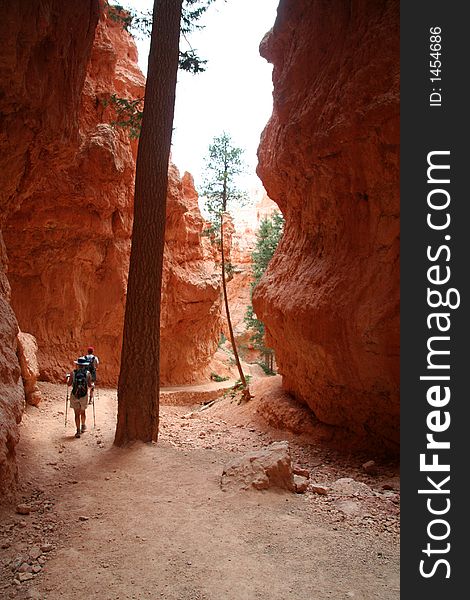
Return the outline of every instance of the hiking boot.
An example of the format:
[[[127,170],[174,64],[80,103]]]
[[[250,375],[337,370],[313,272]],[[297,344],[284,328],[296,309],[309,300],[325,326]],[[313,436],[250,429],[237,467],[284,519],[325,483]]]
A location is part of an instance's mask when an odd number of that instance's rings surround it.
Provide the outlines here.
[[[80,430],[77,430],[76,435],[75,433],[75,438],[80,438]]]
[[[87,425],[83,424],[81,426],[81,433],[85,432],[86,430],[86,426]]]

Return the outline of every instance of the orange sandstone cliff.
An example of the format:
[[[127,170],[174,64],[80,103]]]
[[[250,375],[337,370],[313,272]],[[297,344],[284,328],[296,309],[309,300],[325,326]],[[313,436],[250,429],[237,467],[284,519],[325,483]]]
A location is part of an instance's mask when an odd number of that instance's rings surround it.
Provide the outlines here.
[[[15,448],[19,440],[19,426],[25,399],[19,362],[16,354],[18,326],[17,321],[9,302],[10,296],[10,287],[5,273],[6,267],[6,254],[0,233],[0,498],[8,492],[17,477],[17,470],[15,454]]]
[[[12,288],[12,303],[22,330],[33,334],[38,342],[41,378],[64,381],[64,374],[72,368],[74,359],[85,352],[88,345],[93,343],[101,360],[100,375],[103,382],[111,380],[118,368],[132,221],[132,207],[136,144],[130,142],[127,133],[110,125],[114,115],[104,104],[112,93],[122,96],[135,97],[144,95],[145,79],[136,65],[137,55],[135,45],[119,24],[102,12],[95,33],[92,51],[87,66],[86,78],[78,95],[81,100],[78,116],[78,138],[63,141],[64,151],[61,159],[50,163],[36,158],[30,192],[16,212],[7,220],[4,233],[10,264],[8,277]]]
[[[49,167],[45,165],[37,168],[38,177],[29,197],[6,222],[5,237],[10,264],[9,277],[12,288],[12,303],[22,329],[33,334],[38,342],[41,377],[50,380],[63,380],[63,375],[73,367],[72,361],[92,344],[100,359],[99,379],[102,384],[117,384],[131,239],[135,164],[137,145],[122,128],[109,125],[116,116],[106,102],[112,93],[120,97],[137,98],[144,95],[145,80],[137,65],[137,51],[133,41],[120,24],[103,12],[100,17],[82,92],[78,143],[70,146],[68,159]],[[220,313],[218,287],[212,277],[213,259],[202,250],[201,239],[204,223],[197,207],[197,195],[189,175],[182,182],[176,169],[170,165],[162,317],[161,381],[163,385],[202,380],[206,375],[207,365],[217,345]]]
[[[399,438],[399,28],[399,4],[396,0],[312,2],[305,0],[281,0],[274,29],[265,36],[260,48],[262,55],[273,64],[274,102],[273,114],[260,140],[258,172],[270,197],[280,206],[286,220],[284,237],[254,297],[255,312],[267,324],[268,342],[274,349],[285,389],[307,404],[323,422],[347,427],[382,442],[396,450]]]
[[[208,239],[201,236],[206,226],[198,206],[198,199],[192,176],[186,172],[181,180],[176,167],[170,165],[163,276],[163,283],[161,317],[161,341],[160,376],[162,385],[193,383],[207,381],[209,377],[208,364],[216,350],[221,331],[220,302],[220,281]]]

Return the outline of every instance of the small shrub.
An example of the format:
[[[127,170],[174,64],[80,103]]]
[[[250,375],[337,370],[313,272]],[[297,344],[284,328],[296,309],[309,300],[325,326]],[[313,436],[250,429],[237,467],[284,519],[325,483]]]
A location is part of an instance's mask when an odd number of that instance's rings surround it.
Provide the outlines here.
[[[243,389],[243,385],[242,384],[241,379],[237,379],[232,389],[235,391]],[[250,375],[246,375],[245,378],[248,385],[253,377]]]
[[[273,376],[277,374],[274,370],[273,370],[265,363],[261,361],[257,361],[257,363],[263,370],[265,374],[269,376]]]
[[[228,377],[224,377],[217,374],[218,373],[211,372],[210,378],[214,381],[219,382],[227,381],[230,378]]]
[[[131,139],[138,139],[140,135],[143,112],[143,98],[132,99],[120,98],[116,94],[112,94],[109,98],[104,99],[102,102],[104,106],[110,105],[114,108],[117,118],[110,123],[113,127],[120,127],[127,130]]]

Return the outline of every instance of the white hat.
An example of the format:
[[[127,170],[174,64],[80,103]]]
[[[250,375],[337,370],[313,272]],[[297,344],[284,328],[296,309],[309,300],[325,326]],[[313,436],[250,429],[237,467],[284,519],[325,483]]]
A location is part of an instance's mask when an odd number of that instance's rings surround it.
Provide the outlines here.
[[[82,366],[88,366],[90,363],[83,357],[79,357],[78,360],[74,361],[75,364]]]

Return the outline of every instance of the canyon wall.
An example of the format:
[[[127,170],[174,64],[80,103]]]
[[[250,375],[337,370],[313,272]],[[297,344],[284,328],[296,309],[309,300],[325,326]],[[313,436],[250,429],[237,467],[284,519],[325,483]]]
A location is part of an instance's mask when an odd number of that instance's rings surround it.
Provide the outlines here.
[[[81,95],[78,139],[71,141],[67,157],[51,165],[37,165],[37,179],[28,197],[6,222],[5,239],[10,262],[9,277],[12,289],[12,303],[22,329],[33,334],[38,341],[41,378],[52,381],[63,381],[64,373],[73,368],[73,360],[91,344],[100,358],[99,381],[103,384],[116,384],[118,379],[132,226],[134,180],[137,142],[130,139],[127,130],[109,124],[117,118],[113,106],[108,103],[111,94],[132,100],[144,96],[145,80],[137,65],[137,51],[132,38],[104,10],[100,17]],[[202,250],[201,235],[204,224],[197,207],[197,196],[189,175],[182,181],[174,167],[170,166],[163,294],[161,377],[163,385],[204,380],[211,353],[215,352],[220,327],[218,288],[212,277],[213,259]]]
[[[273,65],[274,111],[260,141],[258,172],[270,197],[280,206],[286,220],[284,237],[254,297],[254,310],[267,326],[268,342],[274,349],[285,389],[309,405],[321,421],[350,428],[396,450],[399,439],[399,3],[394,0],[340,1],[281,0],[276,23],[261,43],[260,52]]]
[[[112,93],[125,97],[143,97],[145,80],[137,66],[137,52],[134,44],[119,22],[112,21],[103,10],[96,28],[92,51],[87,63],[86,77],[76,95],[80,102],[77,118],[78,136],[62,141],[67,151],[51,164],[38,157],[34,164],[36,176],[32,182],[30,193],[6,222],[4,233],[10,263],[9,278],[12,289],[12,304],[17,315],[21,329],[34,335],[38,343],[41,379],[64,381],[64,374],[74,367],[73,360],[85,352],[88,345],[94,345],[101,362],[100,378],[103,382],[110,381],[118,369],[132,220],[132,206],[136,148],[125,130],[109,125],[115,116],[112,107],[104,105]]]
[[[19,437],[18,428],[24,404],[24,393],[17,353],[18,324],[10,303],[10,285],[7,278],[8,260],[2,234],[7,218],[29,198],[35,188],[48,180],[49,174],[48,166],[66,161],[71,143],[78,138],[78,113],[80,98],[98,16],[98,0],[91,0],[66,4],[59,0],[37,0],[29,2],[1,2],[0,38],[2,42],[0,53],[0,111],[2,118],[0,133],[0,409],[0,497],[7,497],[12,490],[17,476],[15,449]]]
[[[19,427],[25,400],[24,390],[20,374],[19,362],[16,354],[18,326],[16,318],[10,305],[10,286],[5,273],[6,269],[6,253],[0,232],[0,499],[8,494],[14,484],[17,477],[17,470],[15,448],[19,440]]]

